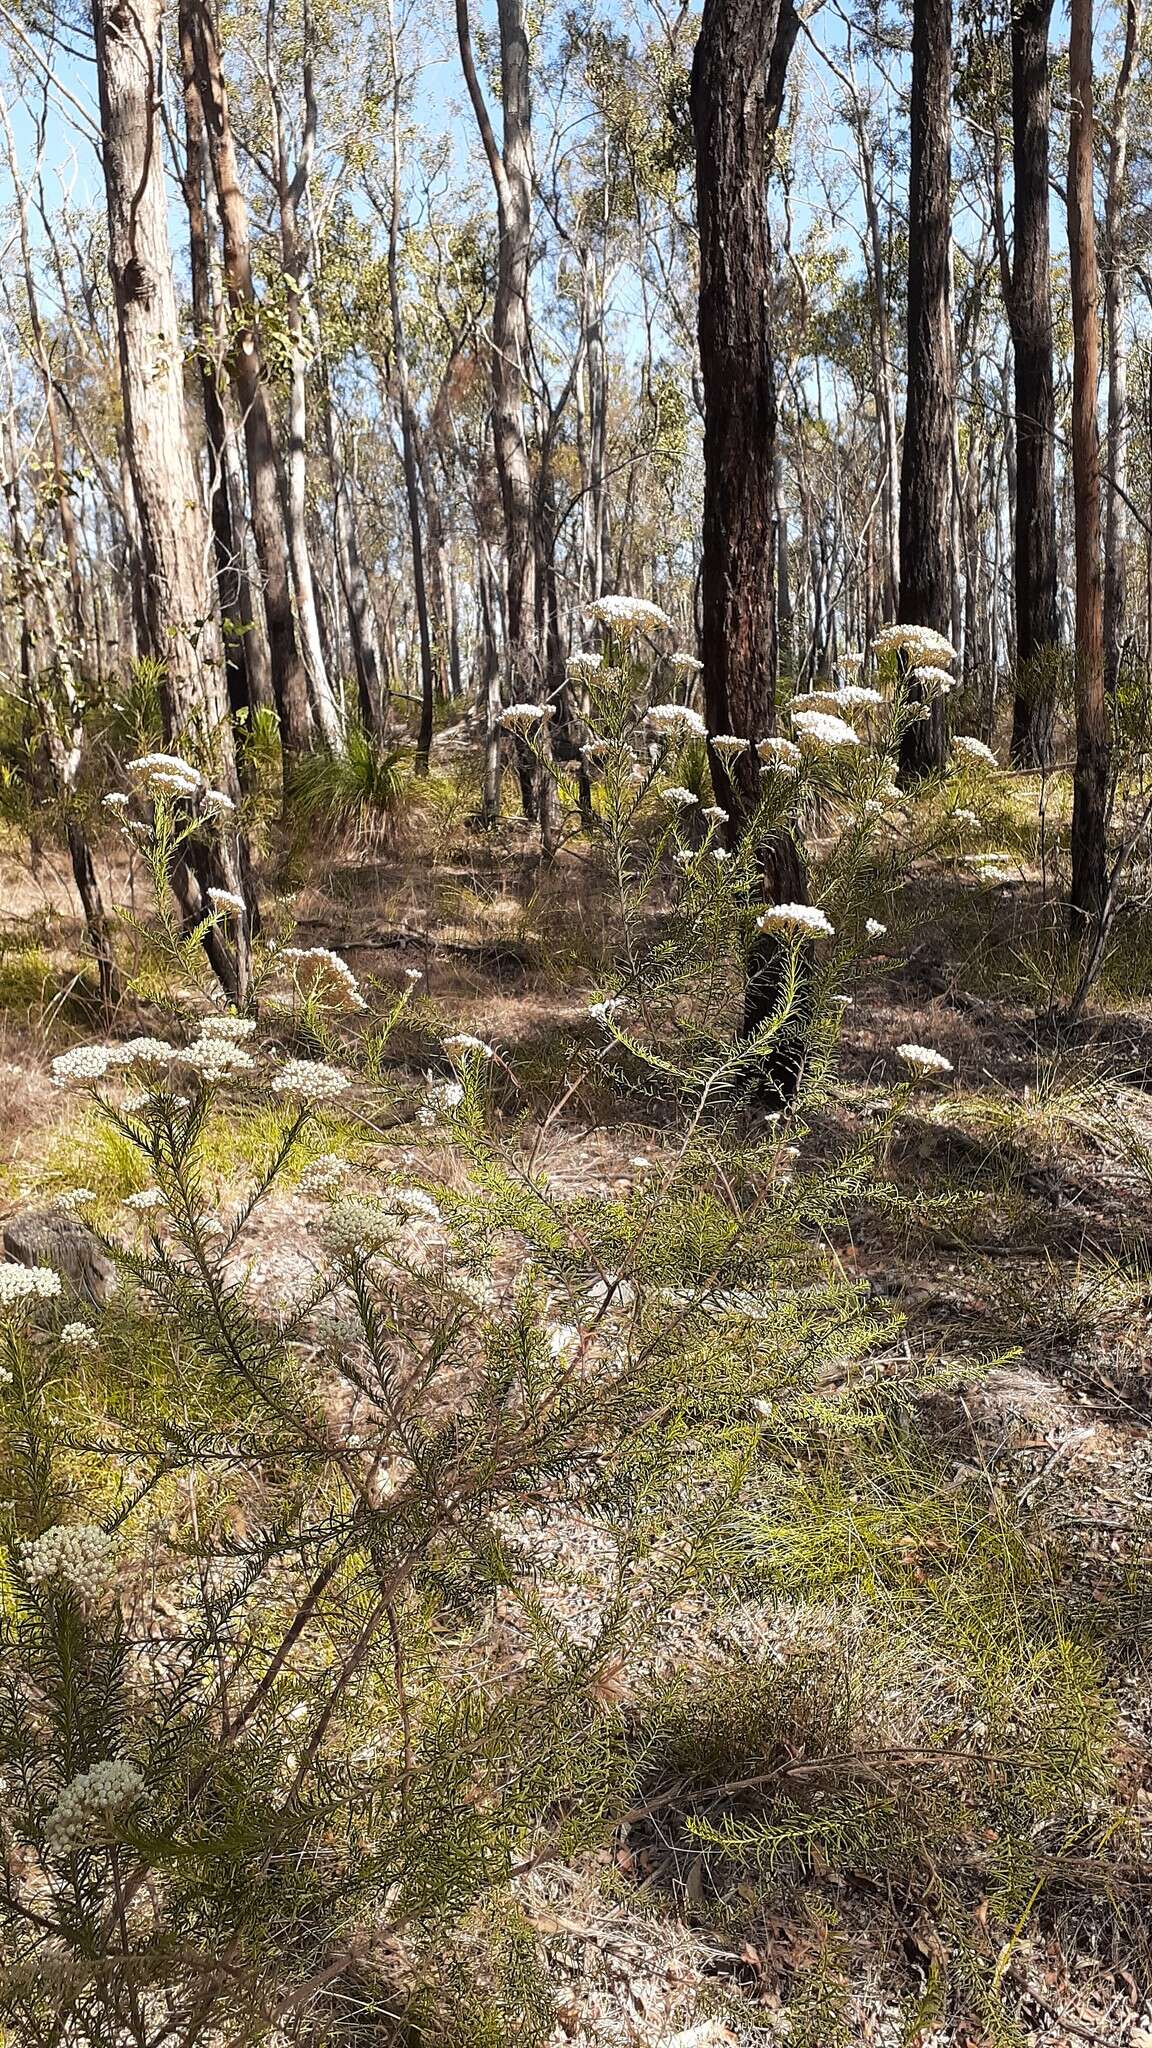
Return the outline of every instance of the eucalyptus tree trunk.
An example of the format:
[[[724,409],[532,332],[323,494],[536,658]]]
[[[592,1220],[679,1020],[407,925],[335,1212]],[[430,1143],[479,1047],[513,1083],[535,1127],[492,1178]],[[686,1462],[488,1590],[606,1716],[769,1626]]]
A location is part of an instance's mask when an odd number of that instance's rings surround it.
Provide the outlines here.
[[[1129,113],[1133,69],[1141,22],[1137,0],[1125,0],[1125,40],[1114,100],[1108,150],[1104,229],[1105,254],[1104,301],[1108,390],[1104,567],[1104,637],[1106,690],[1114,692],[1118,681],[1124,635],[1127,592],[1128,517],[1126,500],[1128,428],[1128,273],[1124,249],[1128,172]]]
[[[391,175],[388,215],[388,246],[387,265],[393,353],[400,413],[404,480],[409,525],[420,653],[421,707],[415,762],[417,774],[428,774],[433,730],[434,698],[434,671],[426,578],[417,455],[417,427],[411,390],[399,278],[398,243],[401,199],[400,162],[401,81],[398,68],[394,10],[390,0],[388,16],[393,93],[392,100]]]
[[[952,624],[953,480],[955,381],[951,300],[951,0],[914,0],[910,113],[909,260],[908,272],[907,397],[901,475],[899,622],[927,626],[947,636]],[[900,772],[906,782],[943,769],[946,744],[943,698],[938,691],[929,702],[928,715],[908,726],[900,745]]]
[[[109,235],[108,252],[115,307],[126,449],[138,521],[148,652],[158,664],[165,738],[178,748],[195,732],[214,753],[217,782],[234,799],[238,792],[234,750],[216,634],[209,568],[210,542],[185,415],[182,373],[183,355],[172,271],[159,116],[160,0],[92,0]],[[172,879],[187,918],[198,917],[209,884],[239,885],[226,834],[193,834]],[[214,926],[204,940],[214,969],[228,993],[243,1001],[248,985],[248,919],[236,923],[234,951]]]
[[[222,626],[225,679],[232,713],[248,713],[258,700],[249,673],[249,656],[256,644],[251,592],[233,525],[227,444],[228,436],[212,298],[208,230],[205,202],[206,141],[200,99],[185,61],[184,88],[186,154],[182,182],[188,219],[192,304],[209,470],[209,505],[216,584]]]
[[[1069,59],[1070,118],[1067,199],[1073,335],[1073,386],[1071,428],[1074,498],[1076,585],[1076,636],[1075,659],[1076,751],[1073,793],[1071,907],[1079,920],[1103,915],[1107,892],[1106,828],[1109,755],[1104,665],[1099,428],[1096,407],[1100,346],[1093,190],[1094,111],[1093,102],[1092,0],[1071,0]]]
[[[867,237],[863,246],[873,305],[873,379],[881,442],[881,514],[882,548],[880,601],[883,618],[889,623],[895,616],[899,586],[899,483],[900,445],[897,421],[895,377],[883,228],[876,182],[875,151],[866,109],[858,85],[850,49],[845,70],[829,59],[831,68],[846,90],[856,145]]]
[[[1015,654],[1017,675],[1011,748],[1013,762],[1026,767],[1044,767],[1052,757],[1055,679],[1053,661],[1059,639],[1055,477],[1055,403],[1049,221],[1049,137],[1051,109],[1048,45],[1052,0],[1021,0],[1013,7],[1011,37],[1014,189],[1014,231],[1010,284],[1006,299],[1014,353],[1014,422]]]
[[[290,561],[277,430],[263,384],[247,210],[241,182],[210,0],[180,0],[180,37],[183,62],[201,101],[221,221],[225,283],[233,327],[230,367],[244,431],[251,501],[252,530],[263,588],[273,680],[286,762],[310,750],[315,742],[306,671],[300,655],[292,602]]]
[[[900,583],[899,496],[900,445],[896,411],[896,390],[882,234],[875,185],[873,156],[870,137],[865,148],[865,129],[862,115],[858,130],[872,261],[877,337],[877,405],[882,424],[883,452],[883,494],[882,498],[885,557],[882,569],[881,604],[886,619],[894,615]]]
[[[169,731],[222,711],[208,569],[209,543],[184,409],[182,342],[172,272],[159,114],[160,0],[93,0],[109,235],[109,264],[115,305],[126,455],[137,519],[147,651],[164,664],[163,694]]]
[[[233,386],[227,372],[230,345],[228,309],[221,262],[222,238],[219,209],[200,103],[196,96],[202,134],[203,190],[208,294],[215,361],[215,380],[222,410],[223,433],[222,454],[244,639],[249,695],[253,709],[276,710],[264,600],[249,518],[245,465],[233,403]]]
[[[117,448],[119,475],[118,502],[122,517],[123,535],[123,583],[127,593],[122,604],[123,639],[128,661],[136,661],[147,652],[150,631],[147,616],[144,560],[139,511],[128,452],[126,424],[122,424],[117,431]]]
[[[346,610],[362,720],[368,731],[382,732],[387,688],[380,648],[378,626],[361,547],[352,486],[346,463],[343,427],[327,379],[324,397],[326,439],[333,498],[336,546],[341,590]]]
[[[536,652],[532,482],[525,417],[525,396],[528,356],[528,285],[531,225],[532,153],[529,45],[524,0],[497,0],[501,73],[502,143],[498,147],[473,57],[467,0],[456,0],[456,21],[462,68],[496,194],[498,222],[498,264],[492,324],[492,412],[495,452],[504,521],[508,684],[514,697],[530,701],[539,676]]]
[[[582,402],[586,387],[586,435],[584,491],[582,501],[582,587],[593,601],[604,594],[607,488],[606,470],[608,383],[607,353],[605,346],[605,267],[587,251],[582,258],[583,380],[577,380]]]
[[[751,742],[730,772],[718,755],[711,762],[718,799],[738,827],[757,801],[754,741],[771,730],[775,720],[774,495],[777,401],[770,309],[771,259],[765,194],[772,137],[782,109],[785,69],[796,31],[790,0],[706,0],[691,73],[690,104],[695,139],[700,263],[699,340],[705,410],[702,593],[705,706],[710,734],[735,733]]]
[[[788,512],[784,491],[784,467],[782,457],[778,450],[774,458],[773,481],[773,510],[776,529],[776,597],[777,659],[778,669],[782,664],[785,674],[795,676],[794,612],[791,591],[791,575]]]
[[[483,719],[485,734],[484,766],[481,816],[488,825],[498,821],[501,804],[501,668],[498,625],[499,590],[485,528],[484,485],[485,467],[483,460],[475,488],[474,507],[477,542],[477,585],[481,632],[478,709]]]
[[[307,396],[308,350],[305,339],[307,296],[307,249],[300,223],[300,210],[305,201],[315,149],[318,111],[313,79],[311,11],[305,0],[300,33],[305,114],[297,164],[289,170],[283,104],[275,52],[276,0],[269,0],[266,22],[265,67],[271,111],[271,152],[279,218],[282,268],[287,287],[285,316],[289,358],[288,433],[285,467],[285,517],[299,645],[307,672],[312,709],[327,745],[335,750],[341,745],[341,723],[323,643],[307,526]]]
[[[1016,674],[1016,627],[1014,585],[1017,561],[1015,547],[1017,509],[1019,501],[1014,400],[1014,352],[1009,335],[1000,372],[1004,428],[1000,446],[1001,464],[1005,487],[1005,538],[1013,586],[1013,602],[1007,609],[1005,641],[1006,661]],[[995,517],[999,521],[1000,497],[998,489],[994,501]]]
[[[435,695],[447,695],[448,650],[450,640],[447,542],[443,508],[432,469],[427,435],[413,405],[411,412],[416,469],[426,535],[425,566]]]

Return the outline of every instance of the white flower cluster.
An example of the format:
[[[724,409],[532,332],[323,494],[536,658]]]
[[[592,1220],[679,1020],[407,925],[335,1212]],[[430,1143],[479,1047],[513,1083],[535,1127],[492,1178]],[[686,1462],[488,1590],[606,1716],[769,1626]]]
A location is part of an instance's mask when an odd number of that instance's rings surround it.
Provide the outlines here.
[[[387,1197],[389,1205],[401,1214],[410,1218],[420,1218],[426,1221],[437,1223],[442,1221],[442,1212],[433,1198],[423,1189],[408,1186],[388,1188]]]
[[[567,672],[570,677],[577,679],[590,677],[599,672],[603,665],[603,656],[590,650],[577,650],[570,655],[567,662]]]
[[[284,947],[280,955],[280,959],[301,963],[314,963],[313,990],[318,989],[322,983],[329,983],[329,992],[335,994],[345,1008],[362,1011],[368,1008],[354,973],[341,956],[329,948],[319,947],[304,948]]]
[[[112,1065],[128,1065],[140,1063],[163,1062],[173,1057],[176,1049],[169,1041],[150,1036],[139,1036],[110,1049],[110,1059]]]
[[[727,766],[728,762],[737,758],[748,749],[748,740],[728,733],[712,737],[710,744],[713,750]]]
[[[116,1551],[115,1540],[97,1525],[89,1523],[54,1525],[36,1538],[22,1542],[19,1547],[25,1572],[30,1582],[37,1587],[56,1584],[86,1600],[96,1601],[108,1594],[114,1578]]]
[[[886,933],[887,928],[885,924],[869,916],[865,922],[865,933],[869,938],[878,939]]]
[[[911,664],[951,662],[955,660],[955,651],[950,641],[943,635],[928,627],[908,624],[895,624],[882,629],[872,643],[874,653],[879,659],[890,653],[903,653]]]
[[[294,1094],[313,1101],[333,1100],[350,1086],[347,1076],[337,1069],[323,1062],[299,1058],[288,1059],[272,1083],[273,1092],[285,1094]]]
[[[957,735],[952,740],[953,749],[969,759],[995,767],[999,765],[993,751],[983,742],[973,735]]]
[[[78,1351],[93,1351],[96,1347],[97,1341],[95,1332],[90,1325],[82,1321],[74,1321],[64,1325],[60,1332],[60,1342],[68,1348]]]
[[[72,1212],[96,1200],[97,1196],[95,1191],[84,1187],[76,1187],[55,1192],[52,1197],[52,1206],[68,1212]]]
[[[554,707],[550,705],[530,702],[521,702],[509,706],[502,714],[502,723],[514,730],[532,731],[543,721],[554,716]]]
[[[89,1082],[104,1078],[110,1070],[138,1063],[164,1061],[173,1057],[176,1049],[166,1040],[148,1036],[139,1036],[120,1043],[77,1047],[53,1059],[51,1069],[56,1086],[70,1081]]]
[[[142,783],[149,794],[180,797],[189,799],[197,797],[203,783],[203,775],[180,757],[159,752],[140,757],[128,764],[128,771],[135,781]]]
[[[179,756],[157,753],[143,756],[129,764],[129,772],[145,794],[153,796],[178,797],[187,801],[198,801],[201,814],[208,822],[217,821],[235,813],[236,803],[225,791],[206,785],[200,772]],[[123,818],[131,806],[132,794],[113,790],[102,798],[103,806]],[[127,829],[138,833],[144,829],[138,822]]]
[[[759,918],[758,925],[761,930],[787,930],[812,936],[834,936],[834,928],[824,912],[816,906],[799,903],[784,903],[772,907]]]
[[[254,1019],[226,1013],[209,1013],[200,1020],[198,1028],[199,1039],[221,1039],[235,1044],[253,1036],[257,1027]]]
[[[801,750],[787,738],[772,736],[757,741],[757,754],[762,763],[786,774],[794,774],[798,772],[802,762]]]
[[[816,747],[837,748],[860,745],[859,736],[852,727],[839,717],[821,712],[801,710],[792,714],[792,722],[801,739]]]
[[[847,710],[876,708],[882,706],[884,702],[883,694],[874,688],[858,684],[846,684],[833,693],[833,703]]]
[[[493,1047],[475,1035],[461,1032],[446,1037],[443,1042],[445,1050],[452,1056],[459,1056],[472,1054],[485,1061],[493,1059],[495,1055]]]
[[[144,1780],[138,1768],[127,1760],[103,1759],[72,1780],[62,1792],[45,1825],[45,1837],[50,1853],[63,1858],[107,1839],[121,1819],[144,1796]]]
[[[612,629],[628,632],[659,628],[674,630],[672,619],[656,604],[640,598],[616,595],[603,597],[589,605],[587,616],[595,622]]]
[[[110,1050],[106,1045],[78,1046],[67,1053],[56,1056],[50,1064],[54,1082],[58,1087],[71,1082],[92,1082],[104,1077],[110,1064]]]
[[[464,1094],[463,1083],[454,1079],[439,1079],[428,1073],[425,1078],[428,1084],[423,1102],[416,1111],[416,1120],[422,1127],[428,1127],[460,1106]]]
[[[956,824],[968,827],[979,828],[981,824],[980,816],[970,809],[959,807],[952,812],[952,821]]]
[[[242,896],[225,888],[210,887],[206,892],[208,902],[213,911],[223,914],[231,914],[242,919],[246,914],[246,905]]]
[[[896,1047],[897,1056],[916,1074],[924,1075],[952,1073],[953,1069],[952,1063],[943,1055],[934,1049],[912,1043],[905,1043]]]
[[[604,998],[589,1005],[588,1016],[602,1025],[609,1025],[625,1006],[625,999],[618,995]]]
[[[342,1181],[349,1171],[348,1162],[337,1154],[327,1153],[317,1156],[301,1175],[297,1185],[301,1192],[311,1195],[321,1195],[329,1193]]]
[[[837,689],[815,690],[795,695],[791,701],[793,710],[812,710],[839,713],[845,711],[872,709],[883,705],[884,699],[881,692],[863,685],[850,684]]]
[[[6,1261],[0,1264],[0,1310],[19,1306],[33,1300],[46,1300],[59,1297],[61,1290],[60,1275],[52,1267],[28,1266]]]
[[[706,728],[704,718],[691,707],[675,704],[660,704],[649,708],[647,722],[658,738],[675,741],[706,737]]]
[[[134,1192],[124,1198],[124,1206],[133,1210],[141,1212],[164,1204],[166,1198],[161,1190],[154,1187]]]
[[[699,799],[693,792],[682,786],[671,785],[660,791],[661,800],[670,807],[677,810],[687,809],[696,805]]]
[[[672,654],[669,658],[670,665],[674,671],[685,674],[701,673],[703,669],[703,663],[690,653],[681,651]]]
[[[704,808],[701,815],[712,825],[719,827],[727,823],[729,818],[728,812],[718,805],[713,804]]]
[[[254,1070],[256,1060],[236,1041],[241,1034],[238,1028],[247,1024],[248,1020],[211,1017],[202,1020],[199,1037],[179,1054],[180,1062],[192,1068],[203,1084],[210,1085],[238,1078]]]

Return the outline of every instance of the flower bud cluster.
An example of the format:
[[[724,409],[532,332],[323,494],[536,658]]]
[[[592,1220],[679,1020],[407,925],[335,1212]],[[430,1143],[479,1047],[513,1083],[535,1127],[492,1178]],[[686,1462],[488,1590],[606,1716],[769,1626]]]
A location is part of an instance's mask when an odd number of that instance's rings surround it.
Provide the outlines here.
[[[45,1825],[45,1836],[50,1853],[64,1858],[106,1840],[126,1814],[144,1794],[144,1779],[136,1766],[126,1760],[103,1759],[66,1785]]]
[[[57,1585],[90,1601],[100,1600],[110,1590],[115,1570],[115,1543],[100,1526],[90,1523],[56,1525],[20,1545],[24,1569],[33,1586]]]

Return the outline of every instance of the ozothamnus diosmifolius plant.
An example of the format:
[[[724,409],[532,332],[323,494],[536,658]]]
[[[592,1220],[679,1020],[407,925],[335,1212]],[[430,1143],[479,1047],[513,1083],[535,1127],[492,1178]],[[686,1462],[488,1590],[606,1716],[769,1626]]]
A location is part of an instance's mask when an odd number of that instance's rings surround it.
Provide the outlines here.
[[[579,692],[586,712],[581,771],[590,794],[576,819],[574,785],[559,778],[560,807],[598,851],[612,886],[619,927],[614,976],[591,1007],[597,1023],[646,1077],[693,1107],[696,1116],[727,1111],[790,1040],[803,1045],[795,1063],[799,1099],[817,1097],[859,964],[883,934],[885,906],[912,860],[953,859],[983,836],[973,793],[996,767],[989,750],[961,735],[954,744],[949,775],[931,807],[912,807],[894,777],[901,735],[953,686],[941,662],[953,658],[940,637],[914,627],[893,628],[873,649],[874,684],[855,679],[793,695],[783,712],[792,737],[711,735],[690,701],[697,664],[681,655],[654,667],[644,638],[660,628],[662,615],[640,602],[607,599],[591,609],[604,631],[604,651],[573,656],[568,687]],[[508,714],[524,744],[541,747],[543,775],[555,774],[546,706],[519,706]],[[744,992],[762,971],[766,945],[773,951],[768,1000],[749,1004],[744,1031],[733,1028]],[[741,803],[739,819],[713,798],[717,781]],[[792,857],[771,872],[782,846]],[[908,1063],[919,1078],[929,1067]]]
[[[134,926],[167,1031],[61,1053],[54,1074],[136,1165],[125,1201],[75,1188],[63,1202],[97,1234],[117,1284],[80,1300],[53,1269],[0,1266],[0,1413],[7,1472],[0,1637],[1,2022],[21,2045],[341,2042],[409,2024],[420,2039],[542,2038],[548,2016],[515,1903],[530,1873],[603,1843],[629,1812],[654,1765],[668,1617],[694,1602],[721,1602],[759,1572],[763,1505],[808,1451],[882,1435],[900,1392],[872,1354],[888,1330],[823,1250],[823,1233],[877,1162],[877,1130],[817,1181],[794,1170],[784,1125],[737,1129],[721,1082],[736,1069],[732,1002],[758,923],[775,909],[795,969],[750,1051],[759,1054],[804,999],[811,1087],[834,1052],[836,998],[870,934],[859,896],[879,872],[868,848],[888,767],[880,748],[844,767],[767,751],[762,823],[801,835],[834,813],[810,906],[757,901],[753,853],[667,790],[671,708],[651,754],[629,654],[591,695],[606,708],[595,809],[618,897],[620,986],[598,1009],[607,1026],[576,1056],[612,1075],[626,1056],[669,1082],[676,1143],[660,1164],[637,1160],[628,1192],[563,1192],[538,1162],[563,1100],[521,1117],[498,1113],[516,1086],[515,1063],[469,1032],[450,1034],[408,1120],[408,1163],[373,1142],[398,1109],[382,1055],[420,980],[380,1003],[332,951],[253,936],[248,1013],[224,1007],[201,955],[208,925],[246,917],[243,897],[220,889],[188,930],[163,912],[195,773],[167,763],[119,807],[153,869],[159,914]],[[296,1220],[292,1284],[271,1289],[261,1255]],[[948,1069],[931,1048],[909,1048],[914,1078]],[[245,1132],[225,1172],[220,1130]],[[802,946],[829,944],[812,977]]]
[[[54,1077],[139,1165],[122,1203],[76,1188],[60,1204],[97,1233],[116,1283],[81,1301],[51,1268],[0,1268],[5,1498],[0,1733],[6,1860],[0,2014],[20,2042],[234,2043],[336,2038],[369,2010],[437,2012],[446,2039],[463,1966],[453,1944],[530,1869],[600,1842],[627,1809],[641,1764],[625,1701],[645,1686],[666,1614],[691,1589],[723,1576],[727,1529],[775,1427],[794,1433],[822,1383],[866,1354],[873,1329],[856,1292],[835,1279],[782,1203],[776,1148],[750,1155],[738,1202],[720,1192],[706,1142],[689,1134],[678,1163],[640,1179],[631,1197],[558,1196],[535,1165],[533,1132],[492,1114],[497,1055],[469,1033],[450,1036],[411,1122],[436,1171],[356,1173],[318,1147],[316,1127],[372,1130],[382,1096],[380,1043],[414,998],[411,984],[371,1026],[372,1060],[360,1061],[354,1025],[368,1002],[344,961],[322,948],[252,945],[253,1015],[223,1008],[199,953],[207,920],[243,918],[241,899],[222,894],[189,932],[162,914],[145,927],[149,999],[166,983],[167,1033],[74,1047],[54,1060]],[[165,761],[151,775],[148,807],[117,806],[149,860],[162,906],[193,780]],[[307,1188],[310,1224],[289,1296],[268,1294],[253,1255],[287,1185]],[[259,1128],[267,1156],[223,1176],[217,1133],[225,1120]]]

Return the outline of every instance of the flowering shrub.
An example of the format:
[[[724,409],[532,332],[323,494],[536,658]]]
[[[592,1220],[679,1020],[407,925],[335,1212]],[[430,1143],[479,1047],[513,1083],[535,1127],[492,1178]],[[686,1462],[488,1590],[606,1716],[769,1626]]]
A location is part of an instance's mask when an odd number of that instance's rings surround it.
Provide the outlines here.
[[[0,1264],[0,1453],[6,1461],[0,1625],[0,1823],[5,1831],[0,2026],[31,2047],[125,2041],[136,2047],[347,2042],[394,2022],[416,2039],[470,2038],[543,2040],[550,2020],[517,1914],[518,1887],[542,1866],[601,1847],[636,1806],[659,1745],[702,1705],[666,1701],[666,1639],[696,1602],[736,1600],[770,1571],[791,1591],[805,1544],[828,1576],[858,1554],[860,1498],[834,1498],[834,1447],[906,1437],[911,1374],[895,1378],[890,1322],[822,1249],[850,1194],[896,1203],[879,1170],[885,1137],[919,1081],[948,1082],[952,1063],[929,1047],[894,1047],[906,1078],[836,1161],[806,1171],[804,1108],[832,1057],[859,960],[879,938],[896,860],[891,753],[902,704],[861,684],[834,696],[862,730],[813,704],[795,720],[850,729],[851,743],[721,735],[711,754],[755,780],[756,808],[744,835],[715,796],[692,705],[649,704],[657,686],[635,642],[668,621],[601,601],[606,650],[582,665],[593,729],[583,752],[595,798],[588,844],[614,896],[613,974],[573,1038],[560,1101],[533,1106],[506,1045],[436,1023],[432,1067],[415,1099],[392,1081],[384,1054],[421,981],[384,993],[330,949],[253,938],[249,1012],[224,1006],[193,932],[166,922],[164,885],[183,829],[171,805],[204,804],[202,785],[156,757],[140,770],[154,804],[141,844],[158,878],[156,927],[146,933],[150,999],[162,985],[167,1032],[73,1048],[53,1061],[53,1077],[129,1158],[137,1183],[118,1199],[73,1188],[120,1282],[82,1324],[52,1269]],[[645,1106],[675,1133],[658,1161],[638,1152],[617,1187],[564,1189],[540,1160],[559,1107],[584,1082]],[[789,1124],[744,1114],[748,1077],[777,1047],[802,1068]],[[724,1854],[816,1855],[821,1814],[723,1837]],[[774,839],[803,853],[808,886],[769,901],[756,853]],[[742,1001],[767,953],[775,976],[768,1008],[742,1033]],[[880,1524],[898,1490],[886,1470],[876,1483]],[[1033,1784],[1036,1745],[1024,1702],[1019,1711]],[[273,1286],[271,1251],[291,1256]],[[974,1514],[966,1548],[988,1540]]]
[[[0,1814],[11,1853],[0,1918],[9,1966],[0,1979],[0,2014],[20,2040],[225,2041],[320,2038],[336,2011],[436,2010],[453,1995],[452,1945],[526,1867],[601,1839],[632,1798],[641,1755],[616,1699],[614,1674],[655,1672],[664,1619],[706,1574],[753,1465],[803,1426],[832,1360],[866,1352],[877,1325],[810,1244],[778,1171],[777,1144],[750,1152],[738,1200],[713,1194],[712,1137],[699,1130],[668,1170],[639,1169],[632,1197],[558,1196],[535,1166],[533,1133],[494,1117],[493,1077],[515,1082],[504,1055],[470,1031],[442,1037],[447,1062],[407,1115],[434,1138],[442,1173],[356,1177],[323,1140],[335,1108],[371,1132],[388,1102],[379,1049],[412,996],[411,981],[381,1019],[338,954],[259,940],[252,951],[261,1018],[225,1010],[185,933],[162,927],[148,970],[168,952],[170,1033],[73,1048],[53,1072],[138,1160],[142,1185],[117,1209],[89,1204],[120,1284],[88,1322],[76,1324],[54,1272],[0,1264],[0,1431],[8,1471],[0,1654]],[[603,848],[623,890],[625,943],[638,936],[649,868],[677,847],[721,876],[723,808],[683,803],[666,738],[640,757],[638,715],[613,680],[620,715],[602,769]],[[252,1249],[292,1175],[310,1227],[287,1294],[266,1296]],[[219,1183],[207,1142],[219,1119],[262,1119],[268,1149],[245,1184]],[[679,914],[694,946],[706,930],[718,972],[729,943],[694,867]],[[615,1046],[625,997],[610,995],[584,1057],[595,1072]],[[563,1534],[594,1532],[579,1565],[583,1619],[571,1618]],[[637,954],[637,1002],[660,1005],[650,963]],[[796,906],[805,932],[824,914]]]

